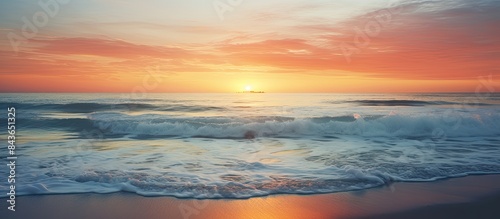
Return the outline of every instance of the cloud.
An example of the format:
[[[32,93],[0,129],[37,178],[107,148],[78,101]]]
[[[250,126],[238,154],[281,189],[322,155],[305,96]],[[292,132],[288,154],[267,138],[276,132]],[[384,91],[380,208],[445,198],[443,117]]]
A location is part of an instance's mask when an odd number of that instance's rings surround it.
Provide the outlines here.
[[[10,51],[0,50],[0,63],[2,67],[0,74],[9,75],[33,75],[60,76],[79,75],[85,77],[93,75],[116,74],[131,72],[139,72],[146,66],[162,65],[170,67],[170,72],[174,71],[201,70],[208,71],[202,67],[187,65],[183,60],[191,60],[195,58],[206,57],[206,55],[195,56],[193,52],[188,51],[181,48],[161,46],[140,45],[120,40],[92,38],[63,38],[51,37],[53,38],[35,39],[30,41],[28,49],[17,54]]]
[[[500,8],[499,2],[491,2],[487,4],[476,4],[471,1],[465,2],[448,8],[440,8],[441,3],[422,2],[418,5],[413,5],[400,13],[392,15],[392,21],[380,29],[380,34],[374,37],[370,37],[367,46],[361,48],[359,54],[352,56],[353,64],[360,67],[353,67],[359,71],[372,71],[381,74],[387,73],[395,77],[432,79],[447,78],[451,79],[474,78],[478,75],[491,73],[498,74],[498,60],[500,60],[500,39],[496,36],[500,35],[500,28],[497,24],[500,20],[500,16],[497,12]],[[364,30],[374,17],[367,16],[353,19],[351,23],[357,23],[359,28]],[[422,3],[433,10],[422,10]],[[345,39],[343,39],[331,39],[341,41]]]
[[[172,73],[197,72],[202,73],[247,72],[250,66],[262,68],[266,74],[283,74],[290,73],[334,75],[346,74],[370,78],[433,80],[475,79],[479,75],[491,74],[500,75],[500,25],[500,2],[487,0],[473,1],[404,1],[393,7],[385,8],[369,6],[347,16],[321,16],[326,9],[311,3],[290,7],[295,10],[285,12],[266,10],[249,16],[242,27],[219,25],[205,27],[188,23],[162,25],[140,21],[98,22],[96,30],[109,28],[110,31],[128,29],[142,33],[158,33],[153,30],[171,31],[177,33],[199,34],[200,43],[187,43],[181,40],[171,43],[125,40],[126,36],[122,38],[94,37],[76,33],[72,36],[46,36],[31,40],[25,50],[16,55],[8,51],[8,46],[2,45],[0,52],[1,75],[17,75],[78,76],[87,77],[109,74],[115,75],[138,72],[146,66],[161,65],[166,72]],[[346,60],[346,51],[352,52]],[[101,34],[98,30],[93,36]],[[266,26],[272,20],[272,26]],[[382,16],[389,13],[389,18]]]
[[[106,57],[120,58],[124,58],[128,59],[142,57],[171,58],[180,58],[188,56],[189,52],[179,48],[143,45],[135,44],[121,40],[111,39],[87,38],[52,38],[54,39],[32,40],[31,41],[39,46],[34,49],[37,53],[67,55],[90,55]]]
[[[499,74],[500,46],[500,26],[499,3],[485,1],[478,3],[463,1],[458,3],[426,1],[413,1],[402,3],[394,8],[381,9],[351,18],[335,25],[324,24],[295,26],[295,31],[311,32],[310,38],[293,38],[266,40],[254,42],[238,43],[234,40],[218,47],[234,65],[263,65],[289,69],[314,70],[321,70],[334,73],[335,70],[348,71],[357,74],[383,78],[424,79],[472,79],[485,74]],[[349,63],[344,56],[350,52],[354,54],[348,55]]]

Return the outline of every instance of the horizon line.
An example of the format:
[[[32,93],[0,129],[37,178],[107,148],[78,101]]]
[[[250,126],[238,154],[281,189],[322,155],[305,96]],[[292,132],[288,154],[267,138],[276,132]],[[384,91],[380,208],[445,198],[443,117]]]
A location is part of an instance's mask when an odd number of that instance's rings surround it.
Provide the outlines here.
[[[406,94],[418,94],[422,93],[423,94],[430,93],[441,94],[466,93],[471,94],[478,93],[482,94],[489,93],[500,93],[500,91],[486,92],[457,91],[439,92],[261,92],[263,93],[255,92],[252,93],[248,92],[237,91],[233,92],[147,92],[143,94]],[[134,94],[134,92],[30,92],[32,91],[24,92],[6,92],[0,91],[0,94],[123,94],[127,93]]]

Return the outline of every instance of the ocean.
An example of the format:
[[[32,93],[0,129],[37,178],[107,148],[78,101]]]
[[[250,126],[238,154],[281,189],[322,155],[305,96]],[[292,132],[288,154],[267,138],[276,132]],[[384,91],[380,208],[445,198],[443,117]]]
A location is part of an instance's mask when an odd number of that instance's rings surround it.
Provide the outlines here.
[[[131,192],[144,196],[173,196],[183,198],[246,198],[276,194],[314,194],[358,190],[387,185],[393,182],[423,182],[475,174],[500,174],[500,94],[451,93],[439,94],[274,94],[267,93],[197,94],[169,94],[136,95],[126,94],[0,94],[0,107],[5,110],[0,116],[3,126],[0,177],[0,191],[8,191],[7,142],[7,107],[16,107],[16,195]]]

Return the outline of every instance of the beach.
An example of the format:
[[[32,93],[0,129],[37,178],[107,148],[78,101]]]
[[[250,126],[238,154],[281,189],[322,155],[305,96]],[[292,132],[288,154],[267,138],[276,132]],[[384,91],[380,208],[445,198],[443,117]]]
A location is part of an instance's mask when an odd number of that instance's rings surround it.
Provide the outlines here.
[[[476,99],[475,94],[402,94],[390,97],[383,94],[257,94],[150,94],[148,99],[130,99],[124,94],[87,95],[83,94],[1,94],[5,101],[0,103],[1,107],[16,107],[16,155],[20,157],[16,164],[16,195],[40,195],[129,192],[148,197],[167,196],[181,198],[208,199],[241,199],[280,194],[308,195],[340,192],[373,188],[397,182],[428,182],[460,176],[500,173],[500,135],[499,96],[492,96],[473,106],[462,103]],[[7,191],[10,184],[4,181],[0,183],[0,190]],[[9,176],[9,168],[0,168],[0,175]],[[7,164],[9,157],[0,157],[1,162]]]
[[[260,96],[241,94],[151,94],[148,99],[130,99],[120,94],[106,94],[95,96],[84,94],[1,94],[5,101],[0,103],[5,108],[16,107],[16,152],[15,173],[7,165],[0,169],[0,175],[6,177],[15,174],[16,182],[0,181],[0,198],[7,200],[10,187],[15,185],[16,213],[7,211],[7,201],[0,213],[8,218],[342,218],[385,217],[405,218],[409,216],[436,218],[442,214],[470,218],[483,213],[487,216],[495,215],[494,208],[500,189],[500,135],[499,96],[492,96],[473,106],[462,103],[475,100],[474,94],[403,94],[389,97],[382,94],[266,94]],[[1,163],[10,164],[10,157],[0,157]]]
[[[0,10],[0,74],[0,165],[0,219],[115,219],[269,219],[476,218],[500,219],[500,39],[500,0],[471,1],[359,0],[340,1],[292,0],[247,1],[243,0],[139,1],[117,1],[21,0],[1,2]]]
[[[144,197],[129,193],[95,194],[80,194],[25,196],[18,197],[18,207],[16,212],[7,212],[6,208],[0,209],[0,215],[4,218],[28,219],[35,218],[72,218],[76,219],[91,218],[147,218],[151,219],[170,218],[270,218],[497,218],[500,214],[500,175],[482,175],[450,179],[433,182],[417,183],[402,182],[371,189],[356,191],[314,195],[276,195],[246,199],[211,199],[207,200],[187,199],[180,199],[169,197]]]

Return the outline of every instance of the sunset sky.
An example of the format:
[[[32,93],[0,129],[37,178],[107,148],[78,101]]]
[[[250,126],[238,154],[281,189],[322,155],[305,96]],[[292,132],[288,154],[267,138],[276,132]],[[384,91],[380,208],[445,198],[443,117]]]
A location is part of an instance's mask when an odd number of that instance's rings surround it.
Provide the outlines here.
[[[499,80],[500,70],[500,0],[446,0],[440,1],[418,0],[184,0],[90,0],[86,1],[72,0],[7,0],[0,3],[0,92],[131,92],[139,90],[147,92],[234,92],[244,90],[246,86],[269,92],[473,92],[483,83],[478,77],[491,75],[493,80]]]

